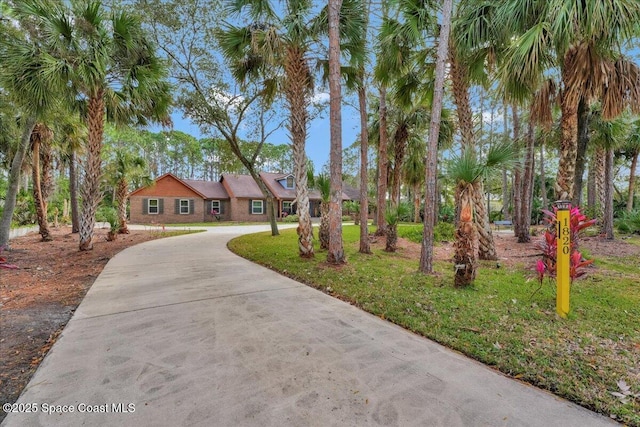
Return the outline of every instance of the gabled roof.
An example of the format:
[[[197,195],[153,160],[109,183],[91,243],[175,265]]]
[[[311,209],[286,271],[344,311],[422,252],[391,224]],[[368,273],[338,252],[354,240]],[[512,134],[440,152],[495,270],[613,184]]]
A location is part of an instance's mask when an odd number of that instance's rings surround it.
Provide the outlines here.
[[[288,189],[283,187],[279,181],[285,179],[293,174],[284,174],[261,172],[260,176],[267,186],[273,193],[277,199],[292,200],[296,198],[296,193],[295,189]],[[310,189],[308,193],[311,200],[320,200],[321,196],[320,191],[316,189]],[[343,190],[342,197],[342,201],[351,199]]]
[[[155,179],[153,184],[149,186],[139,188],[132,192],[129,197],[134,196],[141,192],[146,192],[150,189],[152,189],[155,185],[161,181],[169,179],[171,182],[171,178],[177,182],[181,185],[193,192],[204,199],[206,198],[205,194],[185,182],[185,181],[170,173],[166,173]]]
[[[261,199],[264,197],[259,187],[250,175],[222,174],[220,183],[225,182],[230,192],[229,196],[239,198],[252,198]]]
[[[192,180],[184,179],[181,181],[196,191],[204,195],[206,199],[228,199],[229,196],[224,187],[220,182],[205,181],[197,180]]]

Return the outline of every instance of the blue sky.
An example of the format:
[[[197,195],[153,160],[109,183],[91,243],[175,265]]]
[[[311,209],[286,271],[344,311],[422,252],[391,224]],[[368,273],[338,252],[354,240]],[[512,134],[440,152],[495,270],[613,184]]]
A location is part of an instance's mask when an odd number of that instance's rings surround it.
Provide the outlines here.
[[[308,133],[306,148],[306,152],[309,159],[313,161],[315,172],[319,173],[329,158],[330,134],[328,108],[328,104],[326,110],[321,116],[316,118],[310,122]],[[342,113],[342,128],[343,148],[346,148],[352,144],[358,136],[360,128],[358,112],[352,106],[343,106]],[[193,124],[188,118],[183,118],[181,112],[177,112],[172,115],[174,126],[174,130],[181,131],[194,136],[199,139],[203,137],[197,125]],[[284,143],[289,143],[289,138],[287,129],[283,127],[271,136],[267,142],[278,145]]]

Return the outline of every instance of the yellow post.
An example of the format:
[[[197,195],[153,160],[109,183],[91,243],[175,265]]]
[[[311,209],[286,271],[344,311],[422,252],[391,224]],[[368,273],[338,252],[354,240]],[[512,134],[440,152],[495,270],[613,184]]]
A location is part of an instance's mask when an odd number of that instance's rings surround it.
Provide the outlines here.
[[[557,312],[561,317],[566,318],[570,309],[570,263],[571,241],[570,216],[570,202],[566,201],[558,201],[556,204],[557,210],[556,214],[557,220],[557,257],[556,261],[557,297]]]

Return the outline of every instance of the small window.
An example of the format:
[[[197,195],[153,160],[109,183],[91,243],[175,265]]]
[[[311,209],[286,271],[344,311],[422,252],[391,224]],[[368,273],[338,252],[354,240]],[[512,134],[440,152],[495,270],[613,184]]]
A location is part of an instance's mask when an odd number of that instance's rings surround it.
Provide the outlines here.
[[[286,188],[289,189],[293,189],[294,187],[294,180],[293,176],[288,176],[286,179]]]
[[[211,215],[218,215],[221,213],[221,209],[220,202],[219,200],[215,200],[211,201]]]
[[[254,214],[263,214],[264,212],[263,201],[261,200],[253,200],[251,206],[251,213]]]
[[[292,202],[290,201],[283,201],[282,204],[282,211],[288,215],[292,214]]]
[[[151,214],[158,214],[159,212],[159,200],[157,199],[149,199],[148,202],[148,213]]]
[[[180,202],[180,214],[188,214],[190,213],[189,204],[189,200],[185,199],[181,199]]]

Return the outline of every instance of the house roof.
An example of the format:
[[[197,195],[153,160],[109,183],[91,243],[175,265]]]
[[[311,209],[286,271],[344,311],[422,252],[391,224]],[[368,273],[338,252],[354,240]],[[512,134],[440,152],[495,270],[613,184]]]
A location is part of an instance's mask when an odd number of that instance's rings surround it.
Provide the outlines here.
[[[345,183],[343,183],[343,193],[344,193],[352,200],[359,200],[360,196],[360,190]]]
[[[229,196],[239,198],[253,198],[262,199],[263,195],[259,187],[250,175],[226,174],[221,175],[221,182],[225,182],[230,192]]]
[[[279,181],[287,178],[290,174],[273,173],[261,172],[260,175],[263,180],[276,197],[280,199],[293,200],[296,198],[296,194],[295,189],[288,189],[283,187]],[[310,200],[320,200],[321,196],[320,191],[316,189],[310,189],[308,193]],[[351,198],[343,190],[342,196],[342,200],[350,200]]]
[[[183,182],[196,191],[202,194],[207,199],[228,199],[229,196],[223,185],[219,182],[195,180],[183,179],[182,182]]]

